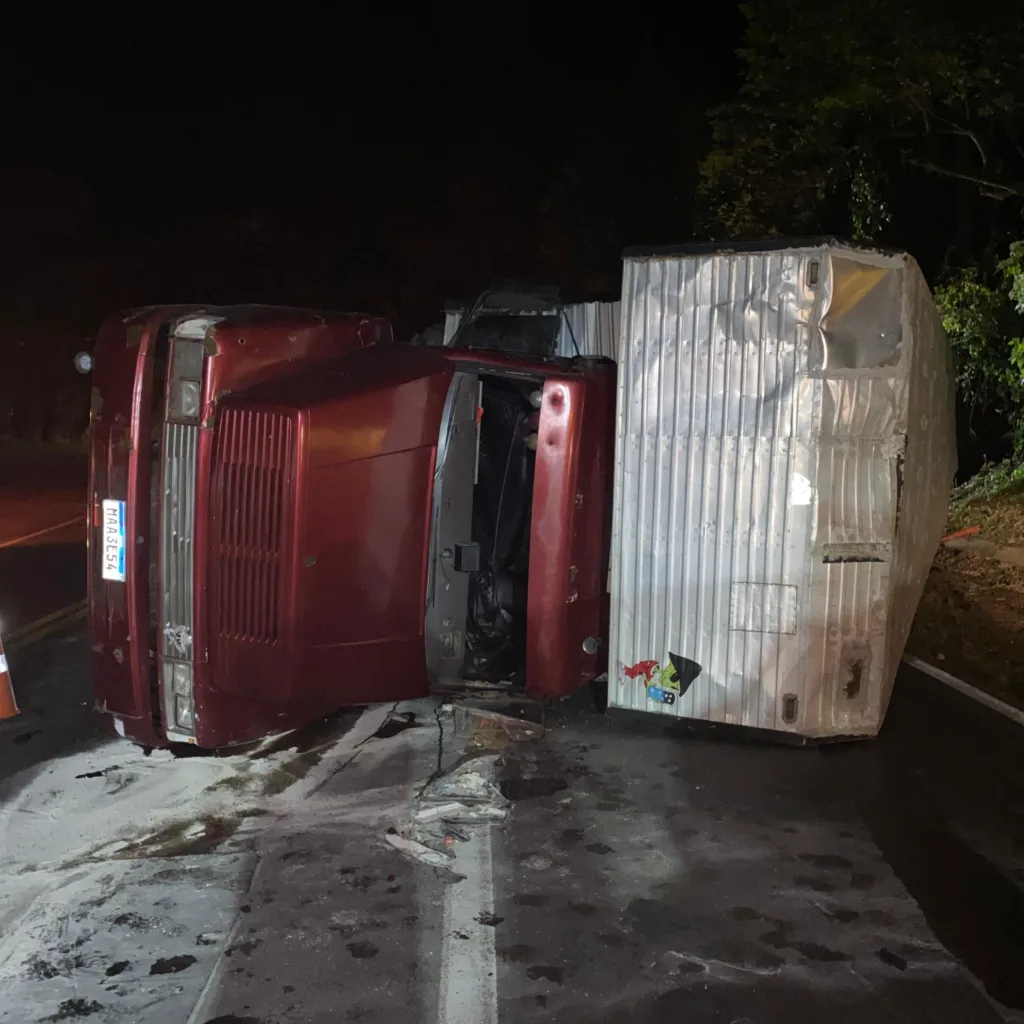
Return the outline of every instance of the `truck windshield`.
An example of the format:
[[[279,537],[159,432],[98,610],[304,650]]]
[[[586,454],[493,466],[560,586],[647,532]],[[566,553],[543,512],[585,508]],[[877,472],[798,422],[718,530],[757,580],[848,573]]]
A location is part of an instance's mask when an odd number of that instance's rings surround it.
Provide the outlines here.
[[[524,315],[508,313],[485,313],[474,318],[462,326],[453,340],[453,347],[475,349],[486,349],[545,358],[554,355],[560,324],[559,315]]]

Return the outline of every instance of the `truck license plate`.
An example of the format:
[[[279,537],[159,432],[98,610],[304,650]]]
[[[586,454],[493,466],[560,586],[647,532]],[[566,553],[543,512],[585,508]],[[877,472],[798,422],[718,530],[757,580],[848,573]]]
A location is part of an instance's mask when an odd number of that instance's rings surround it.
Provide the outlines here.
[[[125,581],[125,502],[116,500],[103,500],[102,505],[101,547],[102,551],[102,579],[112,581]]]

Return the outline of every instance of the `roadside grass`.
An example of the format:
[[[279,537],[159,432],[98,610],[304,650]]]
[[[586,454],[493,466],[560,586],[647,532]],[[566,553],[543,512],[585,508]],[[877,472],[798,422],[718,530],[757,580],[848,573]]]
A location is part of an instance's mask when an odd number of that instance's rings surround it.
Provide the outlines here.
[[[951,520],[963,515],[976,503],[981,502],[1019,499],[1024,498],[1024,462],[1010,460],[997,464],[987,464],[973,477],[952,491],[950,504]]]
[[[909,652],[1013,704],[1024,707],[1024,569],[991,556],[942,548],[937,552],[917,614],[908,646]],[[1024,547],[1024,463],[1009,462],[985,467],[978,475],[954,490],[950,501],[948,526],[949,532],[977,527],[981,538],[1003,549]]]

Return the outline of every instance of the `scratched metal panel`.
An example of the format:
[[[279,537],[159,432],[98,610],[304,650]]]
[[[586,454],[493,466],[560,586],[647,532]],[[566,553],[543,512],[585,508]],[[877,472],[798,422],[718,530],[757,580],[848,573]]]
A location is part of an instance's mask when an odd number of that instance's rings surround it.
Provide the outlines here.
[[[556,348],[556,356],[570,358],[577,356],[600,357],[616,360],[618,356],[620,320],[620,302],[590,302],[574,304],[563,307],[563,321]],[[450,345],[464,314],[464,310],[450,306],[445,309],[444,346]]]
[[[624,269],[622,351],[620,362],[612,561],[611,704],[622,707],[767,728],[776,726],[777,696],[802,669],[800,633],[748,629],[733,617],[733,584],[757,584],[764,594],[789,594],[787,608],[806,600],[807,553],[812,532],[813,431],[816,409],[816,391],[802,387],[809,371],[808,327],[816,292],[805,284],[810,253],[775,252],[627,261]],[[699,676],[672,696],[672,655],[700,665]],[[763,615],[761,626],[795,626],[779,611]],[[666,666],[649,676],[634,669],[647,660]]]
[[[775,584],[745,582],[741,583],[733,582],[731,586],[729,629],[733,631],[784,634],[793,634],[797,631],[798,616],[797,609],[798,589],[794,586]]]
[[[951,351],[928,287],[916,263],[908,257],[903,313],[913,335],[914,352],[909,374],[909,395],[905,425],[905,450],[899,470],[900,499],[890,584],[893,595],[883,699],[887,702],[932,563],[934,553],[945,528],[949,493],[957,468],[954,408],[955,376]]]
[[[620,707],[815,736],[871,734],[881,725],[903,643],[891,634],[907,629],[920,593],[896,611],[892,579],[901,573],[921,586],[940,534],[951,477],[948,452],[954,451],[951,432],[940,440],[940,470],[923,500],[929,509],[920,539],[908,540],[909,524],[898,529],[910,471],[930,479],[925,445],[905,445],[916,342],[923,329],[934,351],[948,353],[948,345],[925,311],[935,312],[915,264],[905,257],[824,244],[802,248],[629,257],[624,272],[613,526],[609,703]],[[934,357],[927,415],[953,420],[948,365]],[[924,288],[916,315],[908,315],[908,298]]]

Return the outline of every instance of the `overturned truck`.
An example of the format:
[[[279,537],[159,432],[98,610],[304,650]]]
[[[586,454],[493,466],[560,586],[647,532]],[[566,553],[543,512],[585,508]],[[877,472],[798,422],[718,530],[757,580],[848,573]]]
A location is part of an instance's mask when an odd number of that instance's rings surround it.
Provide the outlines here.
[[[955,464],[950,355],[926,286],[913,259],[822,241],[768,249],[639,251],[627,253],[621,304],[562,305],[554,291],[496,288],[469,307],[451,307],[442,346],[398,345],[381,318],[255,307],[161,307],[108,321],[96,342],[91,452],[90,617],[97,702],[121,734],[144,744],[231,745],[288,730],[344,706],[471,688],[553,699],[606,678],[611,706],[816,737],[872,735],[880,726],[913,614],[941,531]]]
[[[559,359],[552,354],[562,319],[559,305],[546,300],[541,309],[493,310],[466,318],[462,341],[446,349],[393,344],[387,322],[363,316],[248,307],[148,309],[110,320],[100,333],[95,351],[91,453],[90,615],[96,700],[121,734],[144,744],[188,743],[208,748],[243,743],[300,725],[341,706],[413,698],[464,680],[546,698],[564,695],[603,672],[615,370],[613,362]],[[491,348],[495,335],[517,338],[515,354]]]

